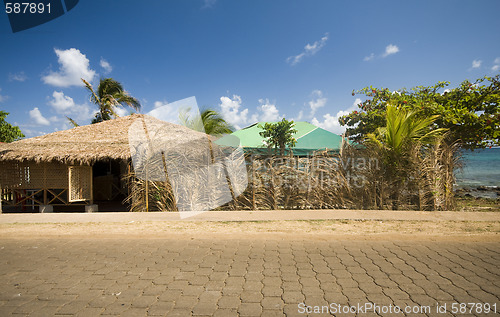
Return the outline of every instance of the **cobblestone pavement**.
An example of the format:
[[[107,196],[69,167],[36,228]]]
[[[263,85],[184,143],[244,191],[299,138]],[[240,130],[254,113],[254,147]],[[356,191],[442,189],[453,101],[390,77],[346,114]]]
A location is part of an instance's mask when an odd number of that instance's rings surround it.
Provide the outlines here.
[[[136,238],[40,239],[0,239],[0,316],[172,316],[305,316],[307,311],[322,309],[325,314],[309,314],[316,316],[326,315],[325,304],[335,316],[354,316],[354,313],[335,314],[334,309],[346,309],[350,305],[373,303],[377,306],[372,310],[358,311],[358,316],[459,316],[498,316],[500,309],[500,245],[496,243],[466,242],[378,241],[351,241],[279,240],[207,239],[140,239]],[[459,303],[478,303],[470,313],[469,306],[461,313]],[[497,313],[479,314],[487,308],[485,304],[496,305]],[[396,313],[395,306],[420,312],[415,314]],[[447,313],[437,313],[437,302],[441,310],[446,309]]]

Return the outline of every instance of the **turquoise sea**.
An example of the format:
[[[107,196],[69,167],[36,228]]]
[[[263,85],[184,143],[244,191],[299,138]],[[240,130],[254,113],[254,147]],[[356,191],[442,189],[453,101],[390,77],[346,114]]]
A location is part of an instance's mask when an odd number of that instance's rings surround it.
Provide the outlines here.
[[[460,187],[472,187],[485,186],[489,187],[493,186],[500,187],[500,148],[487,148],[489,149],[470,151],[464,151],[463,158],[464,168],[456,174],[457,184]]]

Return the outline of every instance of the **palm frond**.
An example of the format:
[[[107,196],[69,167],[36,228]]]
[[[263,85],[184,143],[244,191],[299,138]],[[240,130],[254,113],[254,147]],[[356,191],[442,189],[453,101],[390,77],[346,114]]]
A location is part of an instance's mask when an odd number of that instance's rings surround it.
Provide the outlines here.
[[[66,117],[67,119],[73,127],[77,127],[80,125],[77,123],[71,118],[67,116]]]
[[[206,133],[212,135],[219,135],[228,134],[232,133],[234,129],[231,124],[228,123],[217,111],[210,109],[205,109],[200,114],[203,125]]]

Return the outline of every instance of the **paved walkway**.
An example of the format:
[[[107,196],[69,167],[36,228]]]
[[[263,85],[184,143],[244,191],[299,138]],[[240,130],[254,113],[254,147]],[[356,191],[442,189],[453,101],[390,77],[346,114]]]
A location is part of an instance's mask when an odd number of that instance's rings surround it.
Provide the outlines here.
[[[38,235],[20,239],[0,238],[0,316],[265,316],[307,316],[347,316],[495,316],[500,314],[500,244],[491,242],[468,242],[464,239],[429,241],[358,241],[351,239],[344,241],[334,235],[321,239],[300,236],[287,240],[275,235],[265,239],[252,240],[249,235],[217,234],[206,233],[196,240],[188,235],[166,236],[145,239],[129,236],[97,235],[81,238]],[[125,223],[133,221],[240,221],[330,219],[436,221],[500,221],[500,213],[375,211],[319,211],[206,212],[182,220],[177,213],[102,213],[0,214],[0,223]]]
[[[357,316],[497,316],[500,309],[500,247],[499,243],[384,241],[349,241],[279,240],[213,239],[209,235],[204,239],[106,239],[97,237],[82,239],[35,238],[31,239],[0,239],[0,316],[235,316],[305,316],[305,310],[321,309],[326,305],[332,309],[348,309],[350,305],[363,310]],[[412,310],[418,314],[388,313],[396,310],[395,306],[402,310]],[[479,314],[492,306],[496,305],[497,314]],[[468,303],[477,303],[470,314]],[[335,316],[354,316],[354,313],[342,313]],[[330,316],[326,314],[309,314],[315,316]],[[438,305],[443,313],[438,313]]]
[[[75,223],[98,222],[119,222],[142,221],[246,221],[287,220],[319,220],[324,219],[337,220],[397,220],[420,221],[500,221],[500,212],[475,212],[435,211],[431,212],[417,211],[363,210],[281,210],[279,211],[210,211],[192,215],[188,213],[164,212],[134,213],[128,212],[69,213],[8,213],[0,214],[0,223]]]

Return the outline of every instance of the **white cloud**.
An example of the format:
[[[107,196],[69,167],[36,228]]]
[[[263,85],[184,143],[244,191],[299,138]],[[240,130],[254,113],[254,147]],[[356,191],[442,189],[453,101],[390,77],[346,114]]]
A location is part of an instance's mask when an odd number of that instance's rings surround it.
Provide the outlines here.
[[[209,8],[213,7],[215,4],[217,0],[204,0],[203,3],[202,9]]]
[[[257,108],[257,112],[250,115],[247,108],[240,110],[242,107],[242,101],[241,97],[237,95],[233,95],[233,97],[222,96],[220,106],[221,110],[221,114],[226,121],[233,125],[236,129],[240,129],[246,125],[260,121],[277,121],[281,117],[278,109],[275,104],[270,102],[267,98],[258,100],[260,104]]]
[[[268,99],[260,99],[259,102],[261,104],[259,108],[257,109],[261,112],[260,119],[257,121],[266,121],[270,122],[273,121],[277,121],[279,118],[279,112],[275,104],[271,104]]]
[[[358,104],[361,103],[361,99],[357,98],[352,105],[352,106],[345,110],[338,111],[336,115],[332,115],[328,113],[323,116],[323,121],[319,121],[315,116],[311,121],[311,123],[329,131],[337,134],[341,134],[345,132],[346,127],[341,126],[338,120],[341,117],[348,114],[352,111],[356,109]]]
[[[308,102],[308,104],[311,110],[311,117],[315,115],[316,111],[320,108],[325,106],[327,99],[328,98],[324,98],[322,92],[319,90],[314,90],[312,93],[313,98],[312,100]]]
[[[338,134],[342,134],[345,130],[340,125],[338,121],[338,118],[342,115],[343,111],[339,111],[336,116],[333,116],[328,113],[324,115],[323,116],[323,121],[320,122],[315,116],[311,121],[312,124],[320,127],[331,132]]]
[[[4,95],[0,95],[0,102],[2,102],[6,100],[7,100],[8,97]],[[2,90],[0,87],[0,92]]]
[[[292,120],[297,121],[303,120],[302,119],[304,115],[302,110],[300,110],[298,115],[297,117],[292,119]]]
[[[154,103],[154,107],[155,109],[163,106],[165,106],[169,103],[166,101],[155,101]]]
[[[66,95],[62,92],[54,91],[52,95],[52,99],[49,100],[48,103],[54,110],[58,114],[71,117],[75,120],[78,121],[84,122],[88,121],[96,114],[97,110],[92,110],[92,107],[87,104],[76,104],[72,98]],[[57,117],[53,117],[50,121],[59,121],[56,119],[52,119]]]
[[[111,72],[113,68],[112,67],[109,63],[109,62],[105,60],[105,59],[101,57],[100,61],[100,65],[104,70],[106,75],[107,74]]]
[[[493,70],[491,71],[496,71],[500,70],[500,57],[498,57],[494,60],[494,64],[491,69]]]
[[[399,47],[396,45],[390,44],[385,48],[385,52],[377,56],[373,53],[363,58],[363,61],[371,61],[375,59],[376,57],[381,58],[385,58],[391,55],[395,54],[399,52]]]
[[[224,118],[227,121],[231,124],[236,128],[239,129],[248,122],[248,109],[244,109],[240,111],[240,106],[241,108],[242,101],[241,97],[237,95],[233,95],[232,99],[223,95],[220,99],[221,103],[220,105],[221,109],[221,114]]]
[[[50,125],[50,121],[43,116],[37,106],[35,108],[29,111],[29,115],[31,119],[35,121],[36,124],[41,125]]]
[[[473,69],[478,68],[481,66],[482,62],[481,60],[473,60],[472,63],[472,67]]]
[[[42,81],[46,84],[61,87],[79,86],[83,85],[81,78],[91,82],[97,73],[89,67],[89,59],[77,49],[73,48],[66,50],[61,50],[55,49],[55,52],[58,57],[58,62],[60,65],[59,71],[55,72],[51,71],[48,75],[42,77]]]
[[[312,44],[308,44],[304,47],[304,51],[301,53],[295,56],[291,56],[286,59],[286,62],[291,64],[292,66],[297,64],[306,56],[310,56],[314,55],[323,47],[324,47],[328,39],[329,35],[327,32],[320,40],[316,41]]]
[[[20,71],[22,72],[11,74],[13,73],[9,73],[9,81],[15,81],[24,82],[27,78],[26,73],[25,75],[24,71]]]
[[[363,61],[370,61],[374,59],[375,58],[375,54],[373,53],[372,53],[368,56],[364,57]]]
[[[46,132],[38,130],[34,130],[29,128],[27,128],[21,125],[18,126],[22,128],[23,135],[24,133],[26,137],[31,138],[29,137],[34,137],[43,135],[47,134]]]
[[[69,96],[65,96],[63,92],[60,92],[54,91],[52,95],[53,99],[49,101],[49,105],[53,107],[57,112],[62,113],[70,112],[71,108],[75,107],[75,103],[73,99]]]
[[[398,46],[391,44],[390,44],[385,48],[385,52],[386,53],[382,54],[383,59],[384,58],[390,55],[395,54],[399,52],[399,50]]]
[[[129,115],[130,111],[131,110],[125,109],[127,108],[121,106],[117,106],[116,108],[115,106],[115,111],[118,116],[121,117]]]

